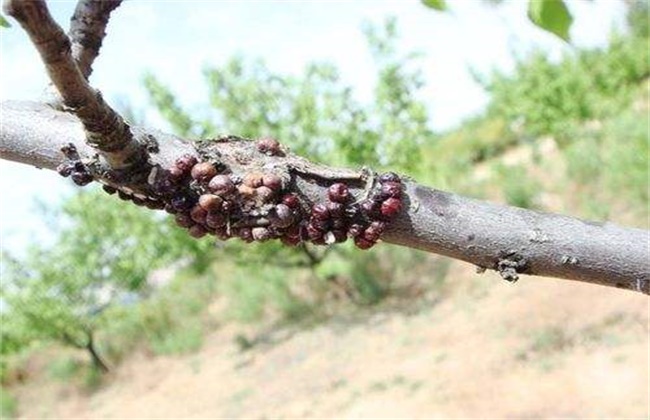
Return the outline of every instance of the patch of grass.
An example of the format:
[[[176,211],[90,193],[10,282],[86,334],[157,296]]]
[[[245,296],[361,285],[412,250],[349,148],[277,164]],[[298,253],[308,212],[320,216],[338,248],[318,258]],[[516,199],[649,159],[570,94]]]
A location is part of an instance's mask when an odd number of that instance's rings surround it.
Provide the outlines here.
[[[244,388],[234,393],[230,398],[230,400],[234,403],[239,404],[243,403],[247,399],[254,394],[253,390],[249,388]]]
[[[188,320],[170,329],[167,333],[155,334],[150,339],[150,344],[153,350],[158,354],[184,354],[194,352],[200,348],[203,342],[203,332],[200,320]]]
[[[579,204],[589,217],[595,217],[602,220],[610,216],[612,208],[621,209],[620,203],[625,203],[624,208],[632,210],[637,218],[646,221],[650,213],[647,203],[650,198],[648,183],[650,175],[650,127],[647,121],[647,108],[631,107],[610,118],[604,120],[592,127],[583,127],[575,128],[574,140],[565,150],[567,165],[567,177],[581,186],[576,195]]]
[[[17,412],[17,402],[15,398],[11,395],[10,395],[8,391],[2,387],[0,387],[0,418],[4,419],[8,419],[16,417]]]
[[[307,297],[299,295],[292,289],[293,283],[298,283],[299,278],[292,278],[291,273],[296,274],[295,270],[289,271],[274,267],[264,267],[240,267],[230,276],[222,281],[219,289],[229,302],[229,313],[234,319],[244,322],[252,322],[257,321],[270,312],[275,311],[279,313],[284,320],[297,321],[307,317],[312,313],[313,309]]]
[[[497,176],[497,181],[501,185],[505,200],[508,204],[519,207],[532,209],[539,207],[537,200],[538,195],[541,187],[539,183],[530,177],[525,167],[520,165],[512,166],[506,166],[500,163],[495,165],[495,172]]]
[[[103,372],[94,366],[89,366],[85,369],[83,379],[83,385],[84,389],[90,392],[93,392],[99,389],[102,384],[105,377]]]
[[[69,381],[79,373],[83,366],[79,360],[69,356],[57,357],[48,364],[48,374],[54,379],[61,381]]]
[[[532,342],[530,346],[530,351],[534,352],[547,354],[560,351],[572,345],[572,340],[565,331],[565,330],[557,326],[550,326],[552,327],[543,328],[533,335]]]

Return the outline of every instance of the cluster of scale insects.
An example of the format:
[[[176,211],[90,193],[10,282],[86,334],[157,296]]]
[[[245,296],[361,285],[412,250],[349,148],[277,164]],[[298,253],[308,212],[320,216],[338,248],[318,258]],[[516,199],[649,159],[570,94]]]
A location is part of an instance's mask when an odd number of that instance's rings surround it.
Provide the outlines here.
[[[110,194],[118,194],[120,198],[153,209],[163,209],[174,216],[175,222],[196,239],[211,234],[224,241],[234,237],[248,242],[278,239],[287,245],[293,246],[306,242],[322,245],[344,242],[350,237],[359,249],[368,249],[375,245],[391,220],[395,218],[402,209],[402,182],[397,174],[390,172],[377,177],[362,198],[356,199],[345,182],[334,182],[327,188],[327,199],[310,205],[307,201],[296,194],[287,190],[285,180],[273,172],[250,172],[242,176],[230,173],[217,162],[199,161],[195,156],[185,155],[177,159],[172,167],[157,172],[153,185],[157,198],[142,197],[104,184],[103,189]],[[77,185],[85,185],[92,180],[92,176],[84,165],[68,151],[69,162],[59,167],[59,173],[64,176],[70,176]],[[258,141],[255,146],[259,152],[270,156],[283,154],[277,140],[266,138]]]

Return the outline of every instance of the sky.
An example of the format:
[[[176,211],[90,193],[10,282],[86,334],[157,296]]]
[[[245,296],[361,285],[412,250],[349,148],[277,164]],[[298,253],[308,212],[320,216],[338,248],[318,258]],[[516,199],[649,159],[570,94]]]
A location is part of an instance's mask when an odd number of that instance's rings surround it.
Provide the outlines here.
[[[495,69],[507,72],[512,69],[516,59],[538,48],[556,58],[573,52],[575,47],[597,47],[605,44],[613,28],[623,28],[625,7],[622,0],[567,1],[575,20],[571,32],[572,46],[535,27],[526,19],[526,0],[511,0],[500,7],[492,7],[479,0],[449,0],[450,11],[441,13],[425,8],[419,1],[399,0],[316,1],[270,0],[157,1],[127,0],[113,13],[100,55],[95,63],[90,81],[111,104],[128,103],[143,114],[147,125],[166,130],[166,124],[150,107],[142,82],[143,74],[151,72],[168,85],[187,109],[200,114],[208,102],[201,71],[207,66],[223,64],[236,53],[248,58],[262,58],[273,72],[299,75],[309,62],[327,61],[336,65],[344,82],[354,88],[358,100],[369,100],[374,84],[375,68],[361,28],[363,22],[380,23],[390,16],[397,17],[400,51],[423,53],[420,63],[427,83],[422,98],[428,106],[434,129],[443,130],[456,126],[485,107],[489,97],[471,77],[470,68],[484,75]],[[10,162],[0,161],[0,246],[20,255],[30,242],[51,240],[47,227],[36,206],[37,199],[51,208],[75,190],[69,181],[53,173]],[[37,100],[44,95],[47,79],[35,50],[20,27],[9,18],[13,26],[0,31],[0,100]],[[66,29],[76,3],[68,1],[49,1],[53,17]]]

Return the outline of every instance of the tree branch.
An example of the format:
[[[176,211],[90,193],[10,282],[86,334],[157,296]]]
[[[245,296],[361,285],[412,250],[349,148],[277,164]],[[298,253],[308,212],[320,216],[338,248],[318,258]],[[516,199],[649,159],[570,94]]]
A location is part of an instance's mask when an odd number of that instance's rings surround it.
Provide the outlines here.
[[[92,65],[100,50],[105,33],[106,26],[110,17],[111,12],[121,4],[122,0],[79,0],[71,19],[69,37],[72,41],[71,50],[77,65],[86,80],[92,72]]]
[[[463,260],[484,269],[494,269],[508,280],[515,280],[521,274],[556,277],[615,287],[650,294],[650,237],[647,231],[579,220],[574,218],[488,203],[425,187],[411,181],[404,181],[404,209],[388,226],[382,237],[383,241]],[[330,185],[338,179],[346,179],[354,198],[359,199],[367,193],[367,184],[361,172],[316,165],[289,153],[279,156],[269,156],[252,151],[255,143],[236,138],[222,138],[209,142],[194,143],[163,133],[134,127],[137,136],[159,145],[150,155],[151,165],[158,168],[169,168],[178,157],[189,154],[194,155],[202,154],[204,158],[229,168],[229,173],[238,176],[262,169],[290,175],[285,182],[288,190],[300,196],[308,207],[323,200]],[[74,117],[41,104],[14,102],[3,102],[0,108],[3,119],[0,134],[0,157],[42,168],[53,169],[66,160],[59,148],[69,143],[74,144],[83,160],[92,160],[94,151],[84,144],[84,135],[79,121]],[[95,171],[96,178],[102,182],[156,199],[155,193],[130,178],[113,179],[100,170]]]
[[[87,143],[98,150],[112,168],[124,170],[131,168],[146,168],[147,156],[146,150],[139,142],[135,141],[127,124],[103,99],[100,93],[91,88],[72,56],[69,39],[50,15],[44,0],[7,0],[4,6],[5,12],[16,19],[28,34],[39,53],[49,76],[62,98],[65,106],[79,118],[86,132]]]

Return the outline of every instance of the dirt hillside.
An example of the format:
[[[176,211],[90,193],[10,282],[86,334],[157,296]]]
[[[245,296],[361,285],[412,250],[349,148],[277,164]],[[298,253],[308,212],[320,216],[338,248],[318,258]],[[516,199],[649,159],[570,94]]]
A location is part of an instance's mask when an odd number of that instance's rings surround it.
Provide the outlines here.
[[[101,389],[89,395],[66,385],[16,388],[21,418],[93,419],[98,418],[454,418],[541,418],[552,417],[647,418],[649,414],[649,299],[640,294],[564,281],[523,277],[516,285],[507,284],[490,273],[477,276],[471,266],[454,262],[447,280],[456,284],[447,294],[422,305],[335,318],[309,329],[269,329],[226,325],[211,333],[199,353],[181,357],[157,357],[138,354],[119,367]],[[258,343],[245,352],[237,346],[235,337],[243,333]]]

